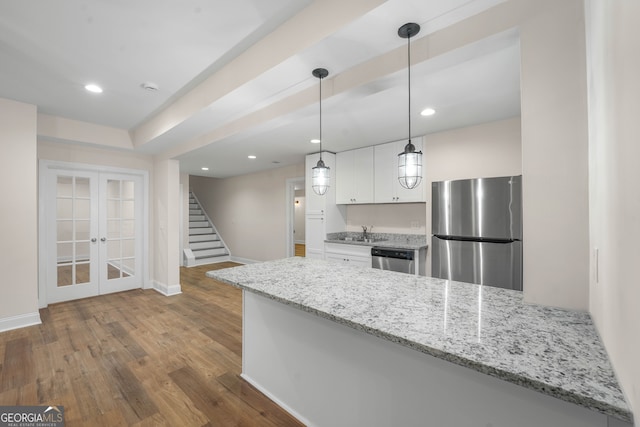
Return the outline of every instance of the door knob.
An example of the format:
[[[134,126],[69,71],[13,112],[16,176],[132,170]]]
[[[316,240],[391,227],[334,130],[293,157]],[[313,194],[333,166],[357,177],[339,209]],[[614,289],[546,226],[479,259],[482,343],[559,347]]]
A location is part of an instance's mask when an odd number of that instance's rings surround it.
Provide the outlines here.
[[[106,240],[106,237],[103,237],[99,240],[102,242],[106,242],[107,238]]]

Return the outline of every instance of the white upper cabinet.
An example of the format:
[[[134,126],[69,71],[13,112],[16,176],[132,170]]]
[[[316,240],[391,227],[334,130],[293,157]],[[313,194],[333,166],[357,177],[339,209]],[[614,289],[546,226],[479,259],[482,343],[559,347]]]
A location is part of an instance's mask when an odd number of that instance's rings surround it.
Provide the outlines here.
[[[336,155],[336,204],[353,204],[374,203],[374,147],[365,147],[365,148],[341,152]]]
[[[403,151],[407,141],[400,141],[374,146],[374,167],[375,173],[374,186],[375,192],[374,199],[375,203],[399,203],[426,202],[426,188],[423,180],[416,188],[409,190],[401,186],[398,180],[398,154]],[[417,152],[422,150],[422,138],[415,138],[411,141],[415,145]],[[424,177],[424,158],[423,160],[423,179]]]

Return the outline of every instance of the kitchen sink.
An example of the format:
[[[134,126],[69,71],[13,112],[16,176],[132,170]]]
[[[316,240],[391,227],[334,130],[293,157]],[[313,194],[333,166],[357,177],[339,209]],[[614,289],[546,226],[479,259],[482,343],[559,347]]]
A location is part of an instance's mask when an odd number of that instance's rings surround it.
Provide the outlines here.
[[[346,241],[370,243],[382,242],[388,240],[386,239],[365,238],[357,237],[359,238],[346,237],[345,238],[341,238],[338,240]]]

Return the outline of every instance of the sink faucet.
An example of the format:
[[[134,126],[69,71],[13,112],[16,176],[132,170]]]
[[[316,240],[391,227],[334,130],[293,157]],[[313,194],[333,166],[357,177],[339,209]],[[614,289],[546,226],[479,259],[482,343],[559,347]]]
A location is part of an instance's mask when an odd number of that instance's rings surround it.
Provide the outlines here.
[[[364,240],[368,239],[367,231],[369,231],[369,234],[372,230],[373,226],[369,226],[367,229],[367,226],[361,226],[363,230],[363,240]]]

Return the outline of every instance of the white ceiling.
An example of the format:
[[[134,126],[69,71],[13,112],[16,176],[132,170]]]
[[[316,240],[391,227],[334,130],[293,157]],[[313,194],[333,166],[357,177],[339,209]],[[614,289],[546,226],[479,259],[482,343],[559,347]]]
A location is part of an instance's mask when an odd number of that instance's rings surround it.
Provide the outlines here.
[[[183,0],[179,2],[167,0],[65,0],[61,2],[0,2],[0,96],[37,105],[40,113],[129,130],[137,151],[179,158],[182,171],[205,176],[227,177],[302,162],[304,155],[319,149],[308,141],[318,135],[317,80],[310,73],[316,67],[328,68],[330,75],[323,83],[328,96],[323,102],[323,148],[335,152],[407,138],[407,68],[377,74],[376,78],[332,93],[332,87],[359,67],[402,47],[406,64],[406,40],[397,36],[397,28],[406,22],[418,22],[423,28],[414,41],[505,1],[499,0],[380,0],[381,5],[351,21],[334,25],[327,19],[315,22],[313,30],[327,33],[244,81],[218,89],[222,94],[202,102],[202,106],[169,123],[163,123],[158,133],[136,145],[136,132],[172,112],[205,83],[254,45],[296,18],[298,13],[322,0]],[[418,63],[412,67],[412,124],[414,136],[520,115],[519,38],[514,29]],[[305,93],[316,97],[266,117],[281,104],[304,99]],[[106,90],[100,95],[88,93],[82,87],[91,81],[100,84]],[[427,105],[436,108],[437,114],[425,119],[417,113]],[[141,88],[143,82],[153,82],[160,87],[155,93]],[[249,154],[257,155],[255,160],[246,159]]]

